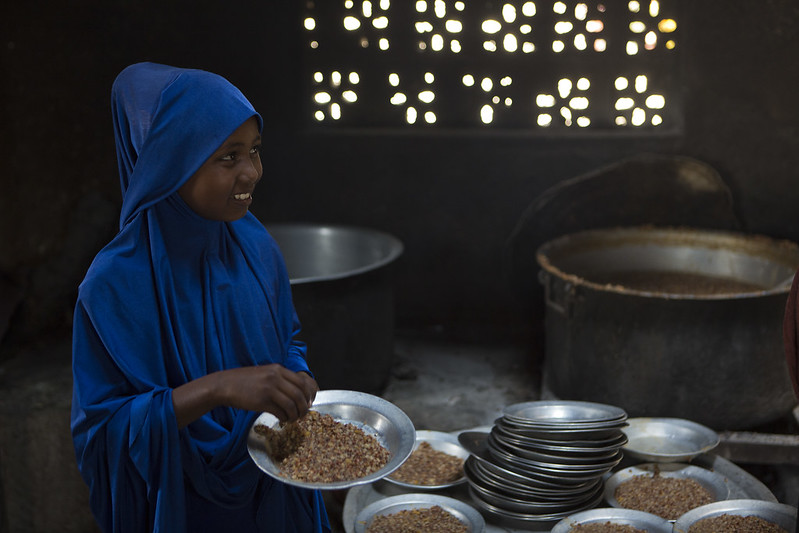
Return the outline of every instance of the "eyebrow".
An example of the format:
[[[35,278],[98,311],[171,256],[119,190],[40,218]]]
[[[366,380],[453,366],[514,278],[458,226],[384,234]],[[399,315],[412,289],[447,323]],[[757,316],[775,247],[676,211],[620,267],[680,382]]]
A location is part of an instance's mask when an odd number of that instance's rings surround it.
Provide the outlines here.
[[[220,146],[219,151],[230,150],[228,149],[244,146],[248,144],[246,143],[237,141],[235,142],[227,142]],[[261,141],[261,135],[258,135],[253,139],[252,144],[256,143]]]

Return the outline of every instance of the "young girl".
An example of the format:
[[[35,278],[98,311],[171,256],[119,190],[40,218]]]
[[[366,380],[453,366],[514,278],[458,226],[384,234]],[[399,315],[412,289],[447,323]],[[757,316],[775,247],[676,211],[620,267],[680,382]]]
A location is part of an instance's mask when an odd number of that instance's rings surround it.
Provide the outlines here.
[[[330,532],[320,492],[287,486],[261,473],[248,455],[245,438],[259,412],[269,411],[285,422],[306,413],[318,389],[305,361],[305,345],[295,339],[300,327],[292,303],[288,274],[276,243],[248,209],[261,174],[261,118],[242,94],[222,77],[202,71],[141,62],[125,69],[115,81],[112,93],[114,127],[123,198],[119,233],[96,257],[81,285],[74,315],[72,431],[79,469],[90,489],[91,509],[104,532]]]

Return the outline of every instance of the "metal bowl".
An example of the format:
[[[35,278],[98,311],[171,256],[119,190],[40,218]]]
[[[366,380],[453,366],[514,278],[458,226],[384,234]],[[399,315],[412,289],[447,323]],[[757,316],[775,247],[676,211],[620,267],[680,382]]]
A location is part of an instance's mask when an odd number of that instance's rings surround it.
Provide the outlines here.
[[[676,520],[673,525],[673,533],[687,533],[691,526],[702,519],[715,517],[723,515],[756,516],[778,525],[790,533],[795,531],[797,519],[797,509],[791,505],[752,499],[738,499],[717,502],[696,508],[686,513]]]
[[[629,418],[627,427],[622,430],[628,436],[628,443],[623,447],[627,455],[646,461],[657,462],[686,462],[701,454],[709,451],[716,447],[720,441],[719,435],[713,430],[695,422],[679,418],[645,418]]]
[[[482,533],[485,529],[485,521],[481,514],[475,509],[466,503],[456,499],[427,493],[419,494],[406,494],[384,498],[364,507],[357,515],[355,519],[355,533],[365,533],[373,518],[377,516],[393,514],[406,510],[430,508],[437,505],[467,525],[469,533]]]
[[[570,533],[573,527],[590,524],[603,524],[607,523],[631,526],[649,533],[672,533],[672,525],[669,521],[650,513],[636,510],[616,508],[598,508],[577,513],[564,518],[552,528],[551,533]]]
[[[458,437],[452,434],[438,431],[421,430],[417,430],[414,452],[421,442],[428,442],[433,449],[461,459],[464,461],[469,457],[470,453],[458,442]],[[385,477],[384,480],[393,484],[406,488],[417,490],[437,490],[454,486],[466,482],[466,476],[462,473],[460,477],[450,482],[437,485],[419,485],[404,482],[394,479],[390,476]]]
[[[656,471],[660,476],[694,480],[708,490],[717,502],[729,498],[731,481],[721,474],[697,466],[674,463],[649,463],[623,469],[613,474],[605,483],[605,499],[612,507],[623,508],[615,498],[616,488],[623,483],[637,476],[643,476],[652,477]]]
[[[318,392],[311,409],[331,416],[339,422],[352,424],[375,437],[390,453],[390,459],[383,468],[364,477],[355,480],[326,483],[314,483],[295,480],[285,477],[267,452],[264,437],[254,431],[255,426],[262,425],[275,429],[280,425],[278,419],[270,413],[263,413],[256,420],[249,431],[247,445],[251,457],[258,467],[268,475],[284,483],[295,486],[314,489],[342,489],[373,482],[388,475],[400,466],[411,454],[415,441],[415,429],[409,417],[395,405],[379,397],[358,391],[328,390]]]
[[[567,425],[573,428],[586,428],[603,427],[607,425],[615,425],[627,418],[626,412],[618,407],[589,402],[577,401],[534,401],[509,405],[503,409],[503,415],[506,419],[520,424],[533,425],[540,429],[545,429],[549,427]]]

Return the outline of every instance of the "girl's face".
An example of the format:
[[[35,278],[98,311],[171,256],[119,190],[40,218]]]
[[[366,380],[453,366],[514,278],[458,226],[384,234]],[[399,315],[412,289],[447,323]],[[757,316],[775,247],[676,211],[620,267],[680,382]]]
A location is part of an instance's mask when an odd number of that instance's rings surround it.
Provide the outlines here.
[[[245,216],[252,201],[252,193],[262,175],[261,150],[261,138],[255,116],[251,117],[235,130],[217,150],[178,191],[182,199],[198,214],[207,219],[231,222]]]

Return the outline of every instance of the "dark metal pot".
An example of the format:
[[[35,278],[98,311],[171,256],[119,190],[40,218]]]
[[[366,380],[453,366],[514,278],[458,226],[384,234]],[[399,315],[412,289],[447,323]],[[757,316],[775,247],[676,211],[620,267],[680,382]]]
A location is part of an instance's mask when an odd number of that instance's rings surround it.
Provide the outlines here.
[[[539,278],[545,289],[546,353],[544,368],[544,389],[558,398],[587,400],[623,407],[630,416],[663,416],[687,418],[717,429],[746,429],[775,420],[787,414],[796,403],[787,372],[782,341],[782,320],[791,278],[799,265],[799,247],[794,243],[738,233],[688,229],[637,227],[578,232],[553,240],[538,248]],[[657,279],[674,275],[711,281],[722,279],[735,284],[713,291],[702,285],[658,289]],[[646,277],[646,288],[636,284]]]
[[[294,304],[302,326],[299,338],[307,343],[309,365],[321,389],[339,389],[378,393],[388,379],[393,360],[394,308],[391,265],[403,252],[403,244],[391,235],[366,228],[330,225],[296,224],[271,224],[266,227],[281,248],[291,281]]]

